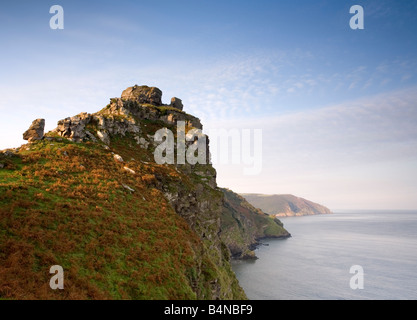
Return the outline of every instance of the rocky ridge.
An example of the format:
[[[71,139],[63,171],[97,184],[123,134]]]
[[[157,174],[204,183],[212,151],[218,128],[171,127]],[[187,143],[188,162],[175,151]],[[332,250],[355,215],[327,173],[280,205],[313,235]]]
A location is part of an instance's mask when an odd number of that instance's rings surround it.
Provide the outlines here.
[[[44,120],[34,122],[25,135],[30,144],[0,154],[0,161],[3,165],[2,172],[10,177],[0,184],[5,196],[0,198],[3,214],[10,215],[23,214],[29,210],[20,204],[21,210],[16,210],[17,196],[13,196],[15,188],[15,179],[21,181],[23,189],[31,188],[38,191],[30,202],[36,216],[37,210],[43,210],[45,219],[54,212],[46,209],[51,205],[59,206],[63,213],[68,212],[63,203],[67,201],[61,194],[71,194],[70,199],[85,205],[75,207],[82,214],[88,210],[99,210],[118,202],[131,206],[138,202],[137,213],[143,214],[139,207],[154,208],[156,216],[161,208],[155,204],[167,202],[169,206],[188,226],[197,237],[199,245],[191,244],[193,258],[184,265],[180,264],[175,268],[188,268],[186,272],[175,277],[185,277],[181,290],[169,289],[161,284],[160,291],[155,291],[158,286],[147,290],[158,292],[168,292],[168,297],[182,294],[199,299],[242,299],[246,297],[229,265],[230,252],[219,236],[221,232],[221,215],[223,204],[223,193],[217,187],[215,169],[210,165],[194,164],[172,165],[158,165],[154,163],[153,154],[157,145],[153,138],[156,131],[162,128],[171,129],[175,134],[177,121],[184,121],[187,129],[202,129],[201,120],[184,112],[181,99],[173,98],[170,105],[162,105],[162,91],[157,88],[137,85],[123,91],[121,98],[112,98],[106,107],[94,114],[84,113],[58,121],[56,129],[43,134]],[[83,175],[85,181],[94,180],[98,172],[103,172],[96,184],[114,185],[111,189],[102,185],[100,193],[80,193],[76,190],[95,190],[96,185],[84,185],[74,180],[77,175]],[[121,220],[127,211],[121,207],[112,207],[115,217],[119,214]],[[40,178],[27,181],[25,172],[32,172]],[[132,293],[131,297],[156,298],[150,293],[138,296]],[[45,251],[44,242],[36,242],[38,250]],[[101,162],[108,170],[95,168]],[[0,297],[12,297],[0,290]],[[60,189],[50,188],[49,184],[60,185]],[[11,255],[16,254],[12,249],[3,249]],[[158,230],[149,229],[146,233],[155,234]],[[161,241],[172,241],[160,234]],[[87,265],[80,264],[78,268],[91,268]],[[48,230],[43,237],[52,237]],[[154,272],[168,272],[159,268]],[[76,233],[78,227],[71,226]],[[116,296],[126,294],[119,291]],[[68,187],[62,184],[68,180]],[[94,223],[88,220],[82,224]],[[64,254],[60,259],[68,259]],[[188,146],[195,142],[187,141]],[[207,143],[207,156],[210,149]],[[121,197],[117,202],[115,195]],[[14,228],[15,224],[5,228]],[[2,280],[7,282],[10,276]],[[20,262],[29,266],[28,262]],[[62,168],[54,170],[56,166]]]
[[[245,295],[230,267],[230,258],[243,259],[256,259],[253,250],[262,238],[285,238],[290,236],[278,219],[274,219],[248,203],[245,199],[229,190],[217,188],[215,169],[210,164],[195,164],[157,165],[154,160],[154,152],[158,144],[154,139],[155,132],[161,128],[169,129],[177,136],[177,121],[185,122],[186,130],[203,128],[199,119],[184,112],[182,100],[174,96],[169,105],[162,104],[162,92],[159,88],[138,85],[125,89],[120,98],[112,98],[107,106],[95,113],[83,113],[60,120],[54,130],[44,134],[45,119],[37,119],[23,135],[29,144],[0,153],[0,174],[6,179],[0,185],[0,222],[9,233],[0,234],[0,250],[6,253],[0,259],[0,265],[8,266],[10,258],[20,254],[20,246],[28,242],[26,233],[12,239],[2,239],[6,234],[21,233],[23,229],[13,229],[21,223],[36,229],[43,226],[37,235],[28,234],[37,239],[15,267],[0,268],[0,299],[17,297],[1,289],[29,281],[25,277],[42,267],[44,262],[55,260],[54,264],[64,263],[71,272],[71,281],[79,284],[70,291],[70,296],[95,298],[99,297],[145,299],[187,298],[208,299],[246,299]],[[70,246],[69,253],[49,252],[47,245],[54,239],[63,239],[62,233],[56,234],[54,230],[57,224],[70,231],[66,241],[56,240],[57,247]],[[110,232],[114,236],[105,238],[107,242],[102,252],[85,253],[90,237],[101,239]],[[103,266],[119,270],[128,261],[130,266],[124,266],[123,276],[114,276],[106,281],[106,276],[114,271],[100,272]],[[22,295],[29,297],[40,294],[44,298],[51,298],[51,292],[38,290],[42,282],[29,292],[23,291]],[[206,163],[210,161],[209,140],[206,136]],[[144,271],[134,271],[135,282],[128,281],[131,268]],[[127,250],[122,260],[115,264],[114,257]],[[79,246],[68,245],[73,237],[78,237]],[[75,270],[81,270],[90,277],[81,279]],[[71,258],[72,254],[77,257],[86,255],[87,261]],[[36,273],[31,278],[42,279],[45,275]],[[197,142],[192,140],[186,140],[186,148]],[[90,259],[101,261],[101,267],[97,267]],[[96,281],[107,290],[93,286]],[[56,213],[57,207],[61,215],[58,223]],[[111,216],[101,217],[104,209]],[[115,231],[110,225],[120,225]],[[30,220],[22,223],[22,216]],[[153,270],[149,276],[145,270]],[[124,231],[131,236],[123,237]],[[122,229],[122,238],[117,234]],[[65,219],[68,214],[73,220]],[[100,248],[100,242],[94,246]]]
[[[181,100],[173,97],[170,105],[162,105],[162,91],[155,87],[139,86],[136,85],[123,91],[121,98],[112,98],[110,104],[100,111],[93,114],[81,113],[73,117],[69,117],[58,122],[58,127],[52,131],[63,137],[70,139],[75,142],[95,141],[97,138],[108,145],[112,136],[132,134],[138,144],[145,143],[142,139],[149,139],[141,135],[140,119],[145,119],[151,121],[160,121],[168,125],[174,125],[179,121],[186,121],[186,126],[201,129],[203,128],[199,119],[182,111],[183,106]]]

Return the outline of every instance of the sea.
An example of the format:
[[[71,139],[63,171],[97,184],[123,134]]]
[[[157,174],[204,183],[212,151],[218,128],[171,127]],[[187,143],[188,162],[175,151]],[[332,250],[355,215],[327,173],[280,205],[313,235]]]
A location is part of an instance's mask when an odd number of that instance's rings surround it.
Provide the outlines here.
[[[417,211],[338,211],[333,214],[282,218],[285,227],[293,236],[284,240],[262,240],[262,244],[256,249],[256,254],[259,259],[254,261],[233,261],[232,265],[240,284],[244,289],[249,299],[254,300],[417,300]]]

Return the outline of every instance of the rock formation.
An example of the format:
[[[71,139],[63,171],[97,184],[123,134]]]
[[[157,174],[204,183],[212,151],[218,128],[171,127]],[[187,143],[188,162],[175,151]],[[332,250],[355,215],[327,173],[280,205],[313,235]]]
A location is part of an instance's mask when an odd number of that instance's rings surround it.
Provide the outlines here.
[[[184,121],[187,131],[192,128],[203,129],[199,119],[184,112],[181,99],[173,98],[170,105],[162,105],[162,91],[155,87],[133,86],[123,91],[121,98],[112,98],[106,107],[94,114],[84,113],[58,121],[57,127],[46,135],[49,143],[56,144],[64,139],[80,144],[88,142],[95,146],[102,145],[101,152],[109,153],[113,163],[121,166],[121,171],[136,180],[120,181],[122,188],[133,196],[148,201],[143,195],[143,187],[136,181],[147,181],[152,192],[161,194],[177,214],[185,221],[201,242],[194,258],[195,265],[189,275],[190,287],[199,299],[229,299],[245,297],[231,269],[229,262],[230,254],[219,235],[221,231],[221,215],[223,204],[223,194],[217,187],[215,169],[209,164],[186,164],[170,166],[155,166],[153,152],[158,144],[154,140],[155,131],[166,127],[176,134],[177,130],[176,125],[178,121]],[[152,174],[140,175],[139,170],[144,167],[150,167]],[[67,161],[69,152],[60,149],[59,154]],[[206,153],[209,160],[208,138],[207,137]],[[196,141],[187,141],[186,146],[188,147]]]
[[[236,194],[218,189],[216,181],[216,170],[208,163],[163,165],[156,164],[154,154],[159,142],[154,140],[155,133],[162,128],[184,137],[191,128],[203,129],[199,119],[183,111],[182,100],[172,98],[170,105],[162,105],[162,92],[156,87],[134,86],[123,91],[121,98],[112,98],[107,106],[95,113],[82,113],[59,121],[55,129],[43,135],[44,120],[36,120],[24,135],[32,143],[9,155],[0,154],[0,165],[5,182],[0,185],[2,200],[0,223],[5,231],[0,236],[0,298],[59,298],[168,299],[246,299],[231,268],[230,255],[241,258],[254,258],[250,248],[260,238],[286,236],[286,232],[279,223],[246,203]],[[59,264],[67,267],[66,292],[42,289],[49,283],[44,271],[52,264]],[[196,143],[190,139],[186,143],[187,148]],[[209,158],[208,136],[205,155]],[[177,126],[178,121],[185,122],[185,128]]]
[[[178,109],[182,111],[183,109],[183,104],[181,99],[174,97],[171,99],[171,103],[170,106],[174,108]]]
[[[32,122],[32,123],[28,130],[23,133],[23,139],[29,141],[27,142],[32,142],[34,141],[43,139],[44,134],[45,120],[43,119],[37,119]]]
[[[137,102],[140,104],[150,104],[156,106],[162,106],[162,91],[158,88],[154,87],[142,86],[134,85],[136,86],[130,87],[123,91],[121,98],[125,100],[129,100]]]
[[[138,86],[133,86],[123,91],[121,98],[112,98],[109,105],[97,113],[92,114],[84,113],[58,121],[58,127],[52,131],[62,137],[67,138],[75,142],[90,141],[100,140],[106,144],[110,144],[111,137],[122,135],[131,134],[139,145],[146,146],[149,142],[141,134],[140,123],[136,120],[145,119],[153,121],[161,121],[169,125],[174,125],[179,121],[184,121],[188,127],[203,129],[199,119],[182,111],[183,106],[181,100],[177,98],[173,98],[172,105],[162,105],[161,99],[162,95],[162,91],[156,87]]]

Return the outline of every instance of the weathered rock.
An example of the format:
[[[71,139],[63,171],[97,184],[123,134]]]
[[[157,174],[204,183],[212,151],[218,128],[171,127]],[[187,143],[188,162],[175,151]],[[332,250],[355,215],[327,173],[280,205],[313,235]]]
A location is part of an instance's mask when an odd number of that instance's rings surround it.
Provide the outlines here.
[[[170,106],[177,109],[181,111],[183,110],[183,104],[181,99],[174,97],[171,100],[171,102]]]
[[[110,144],[110,138],[107,132],[108,131],[103,130],[99,131],[97,131],[97,135],[101,141],[107,145]]]
[[[162,106],[162,91],[155,87],[142,86],[134,85],[136,86],[130,87],[123,91],[121,98],[125,100],[130,100],[135,101],[141,104],[147,104],[145,103],[151,104],[157,106]]]
[[[122,98],[112,98],[110,104],[100,111],[94,114],[82,113],[73,117],[69,117],[59,121],[57,128],[52,131],[64,138],[69,139],[75,142],[91,141],[95,142],[99,140],[108,145],[111,143],[111,138],[118,135],[124,136],[128,133],[132,134],[137,143],[142,149],[147,149],[149,145],[149,141],[142,139],[140,123],[136,119],[146,119],[152,121],[161,121],[169,125],[175,125],[179,121],[184,121],[187,127],[202,129],[202,125],[199,119],[182,111],[182,101],[177,98],[173,98],[171,104],[172,109],[168,108],[149,107],[147,104],[158,106],[162,105],[161,99],[162,93],[158,88],[153,88],[145,86],[134,86],[123,91]]]
[[[124,170],[132,174],[135,174],[135,171],[131,169],[126,166],[125,165]]]
[[[60,136],[64,137],[69,138],[71,134],[70,126],[71,122],[69,117],[62,120],[59,120],[57,124],[58,125],[56,129],[55,130]]]
[[[135,137],[135,139],[137,143],[142,149],[146,149],[148,148],[150,143],[144,138],[142,137]]]
[[[94,142],[98,142],[97,141],[96,137],[90,132],[91,131],[85,130],[85,136],[90,140]]]
[[[5,157],[12,157],[16,154],[17,150],[13,149],[7,149],[2,151],[2,155]]]
[[[73,117],[69,117],[62,120],[58,121],[58,126],[54,131],[59,135],[63,137],[71,139],[72,141],[79,142],[83,141],[86,137],[86,132],[85,127],[91,120],[91,114],[84,112]],[[88,136],[87,139],[91,139]]]
[[[38,140],[42,140],[44,135],[45,120],[43,119],[37,119],[32,122],[32,123],[28,130],[23,133],[23,139],[29,141],[27,142],[32,142]]]
[[[123,158],[119,155],[118,154],[114,154],[114,159],[119,162],[124,162]]]
[[[127,190],[131,192],[135,192],[135,190],[127,185],[126,184],[122,184],[123,187]]]
[[[83,141],[86,135],[85,126],[89,123],[91,119],[91,115],[87,113],[83,112],[85,113],[80,113],[80,114],[71,118],[71,136],[72,140],[77,142],[79,141]]]
[[[118,98],[114,98],[110,99],[111,103],[103,110],[100,112],[103,114],[108,114],[120,116],[130,116],[130,112],[129,110],[125,108],[125,105],[122,99]]]
[[[139,125],[137,125],[135,120],[131,117],[125,116],[120,118],[118,115],[108,114],[103,115],[101,114],[93,114],[93,123],[97,124],[98,128],[102,131],[106,131],[109,135],[120,135],[124,136],[127,132],[135,134],[140,134],[140,129]]]
[[[124,135],[128,132],[137,135],[140,133],[140,128],[128,110],[124,108],[121,99],[120,99],[119,103],[113,103],[105,111],[93,114],[84,113],[58,121],[58,127],[52,131],[59,135],[75,142],[90,141],[96,142],[97,140],[93,133],[87,130],[86,126],[90,124],[92,128],[96,127],[97,129],[96,134],[99,139],[106,144],[110,144],[110,140],[111,136],[120,135]]]

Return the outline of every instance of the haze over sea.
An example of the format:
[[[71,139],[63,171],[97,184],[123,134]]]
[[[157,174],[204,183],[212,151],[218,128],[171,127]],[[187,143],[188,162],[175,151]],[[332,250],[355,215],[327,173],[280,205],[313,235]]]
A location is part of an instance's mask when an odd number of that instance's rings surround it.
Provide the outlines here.
[[[258,300],[329,299],[390,299],[417,299],[417,211],[347,211],[333,214],[280,219],[288,231],[292,234],[292,238],[285,240],[263,240],[264,245],[255,250],[259,259],[255,261],[238,261],[233,263],[233,268],[242,286],[250,299]],[[350,279],[355,275],[350,273],[350,268],[354,265],[361,265],[364,270],[364,290],[350,288]]]

